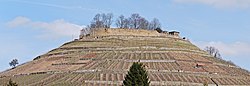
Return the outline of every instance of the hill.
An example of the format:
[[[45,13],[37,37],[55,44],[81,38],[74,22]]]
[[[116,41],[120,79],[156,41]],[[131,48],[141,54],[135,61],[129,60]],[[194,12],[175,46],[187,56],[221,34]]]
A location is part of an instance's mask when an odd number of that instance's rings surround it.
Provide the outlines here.
[[[159,33],[157,31],[151,30],[125,29],[97,28],[92,30],[90,34],[81,35],[79,39],[66,43],[58,48],[54,49],[43,55],[34,58],[34,60],[18,66],[15,68],[0,73],[0,85],[7,83],[10,78],[22,86],[30,86],[45,85],[49,86],[54,85],[61,85],[92,86],[99,85],[97,86],[121,85],[128,70],[133,62],[139,62],[144,64],[149,74],[149,78],[152,86],[156,85],[202,85],[206,83],[209,85],[250,85],[250,73],[247,71],[226,61],[210,56],[204,51],[200,49],[187,40],[180,37],[178,31]]]

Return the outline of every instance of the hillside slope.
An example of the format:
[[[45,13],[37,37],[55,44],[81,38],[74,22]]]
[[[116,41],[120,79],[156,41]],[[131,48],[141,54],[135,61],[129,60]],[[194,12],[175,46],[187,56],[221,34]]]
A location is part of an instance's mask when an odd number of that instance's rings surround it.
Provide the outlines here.
[[[63,85],[83,85],[88,86],[99,85],[103,86],[110,85],[121,85],[125,75],[133,62],[140,62],[144,64],[149,74],[149,77],[151,81],[151,85],[202,85],[206,83],[210,85],[250,85],[250,73],[238,67],[223,60],[212,57],[188,41],[179,38],[158,36],[132,36],[126,35],[112,36],[106,35],[108,36],[96,37],[87,37],[83,39],[73,41],[66,43],[59,47],[45,54],[35,58],[33,61],[28,62],[13,69],[0,73],[0,85],[7,83],[10,78],[21,86],[54,85],[62,86]]]

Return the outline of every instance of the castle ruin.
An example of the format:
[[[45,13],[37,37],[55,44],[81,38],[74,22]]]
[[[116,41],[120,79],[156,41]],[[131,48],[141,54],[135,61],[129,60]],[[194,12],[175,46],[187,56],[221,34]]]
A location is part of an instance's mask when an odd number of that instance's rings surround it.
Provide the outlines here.
[[[96,38],[100,37],[113,36],[127,36],[142,37],[146,37],[144,36],[151,37],[165,37],[180,38],[179,33],[180,35],[180,32],[174,31],[169,32],[165,31],[164,31],[160,33],[155,30],[151,30],[139,29],[130,29],[114,28],[90,28],[92,29],[88,32],[90,33],[86,33],[86,30],[81,30],[81,34],[79,38],[82,39],[86,37],[92,37]]]

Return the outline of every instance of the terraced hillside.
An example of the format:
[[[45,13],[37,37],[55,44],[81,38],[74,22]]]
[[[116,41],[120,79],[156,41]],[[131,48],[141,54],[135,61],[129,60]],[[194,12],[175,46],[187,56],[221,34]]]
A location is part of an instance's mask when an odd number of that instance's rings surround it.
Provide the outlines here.
[[[152,86],[167,85],[187,85],[191,86],[198,85],[202,85],[206,83],[210,85],[240,85],[244,86],[250,85],[250,74],[249,72],[223,60],[212,57],[191,43],[189,41],[174,37],[160,36],[121,36],[123,35],[116,36],[106,35],[108,36],[94,37],[87,37],[66,43],[59,47],[45,54],[35,58],[34,60],[21,65],[13,69],[0,73],[0,85],[7,83],[10,78],[22,86],[39,86],[43,85],[52,86],[50,85],[67,86],[111,86],[122,85],[122,82],[129,68],[133,62],[141,62],[146,66]]]

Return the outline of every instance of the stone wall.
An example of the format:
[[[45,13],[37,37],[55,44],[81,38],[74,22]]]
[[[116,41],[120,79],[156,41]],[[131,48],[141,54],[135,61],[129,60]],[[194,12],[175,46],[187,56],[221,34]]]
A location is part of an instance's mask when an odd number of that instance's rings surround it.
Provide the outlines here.
[[[160,32],[159,34],[158,32],[154,30],[150,30],[136,29],[121,29],[113,28],[113,29],[111,28],[107,29],[103,28],[99,28],[97,29],[93,29],[93,30],[90,35],[91,36],[97,37],[100,36],[120,36],[118,35],[124,36],[128,35],[129,36],[160,36]]]
[[[90,34],[85,35],[81,35],[80,34],[79,39],[85,39],[95,37],[102,37],[117,36],[124,36],[128,37],[126,36],[137,37],[144,37],[142,36],[147,37],[165,37],[180,38],[179,34],[177,35],[172,35],[168,33],[159,33],[155,30],[151,30],[137,29],[128,29],[112,28],[92,28],[92,31],[91,29]]]

